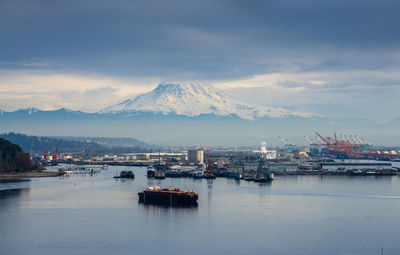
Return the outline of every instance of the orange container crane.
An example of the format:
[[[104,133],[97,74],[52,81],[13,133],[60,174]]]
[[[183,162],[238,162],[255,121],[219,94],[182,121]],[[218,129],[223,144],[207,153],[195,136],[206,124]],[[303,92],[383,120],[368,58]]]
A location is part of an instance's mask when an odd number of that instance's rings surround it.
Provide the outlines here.
[[[57,143],[55,151],[53,153],[53,160],[57,160],[56,161],[60,160],[60,157],[58,155],[58,145]]]
[[[44,160],[47,160],[48,156],[47,158],[47,154],[45,148],[44,143],[42,143],[43,157]]]

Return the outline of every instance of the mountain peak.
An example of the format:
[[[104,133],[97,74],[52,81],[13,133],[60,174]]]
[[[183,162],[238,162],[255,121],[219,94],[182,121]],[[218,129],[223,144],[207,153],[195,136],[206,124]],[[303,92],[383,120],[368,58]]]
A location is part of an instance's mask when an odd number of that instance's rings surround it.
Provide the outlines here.
[[[32,114],[37,112],[41,110],[38,109],[33,107],[29,107],[27,108],[26,108],[18,110],[19,111],[25,112],[29,114],[29,115],[33,115]]]
[[[36,112],[40,110],[38,109],[33,107],[30,107],[21,109],[23,111],[27,111]]]
[[[308,117],[312,116],[312,114],[296,112],[292,112],[286,109],[252,105],[240,102],[219,89],[209,84],[196,84],[190,83],[186,84],[170,83],[161,83],[151,92],[140,95],[133,99],[126,100],[119,104],[104,109],[100,112],[106,113],[129,112],[144,112],[161,113],[166,115],[170,114],[174,114],[190,116],[197,116],[203,114],[213,114],[221,116],[237,115],[239,117],[245,119],[253,119],[256,117],[268,116],[277,118],[291,115],[295,116]]]

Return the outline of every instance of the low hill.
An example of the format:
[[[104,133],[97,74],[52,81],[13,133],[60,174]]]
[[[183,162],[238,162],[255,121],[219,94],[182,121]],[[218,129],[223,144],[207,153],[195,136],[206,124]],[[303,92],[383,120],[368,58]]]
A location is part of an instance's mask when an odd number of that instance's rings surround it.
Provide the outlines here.
[[[4,139],[0,138],[0,173],[17,172],[24,172],[33,170],[33,166],[28,154],[23,152],[20,146],[16,145]]]
[[[74,141],[70,141],[57,138],[44,137],[34,136],[30,136],[23,134],[15,133],[12,132],[0,134],[0,138],[2,138],[12,142],[20,146],[23,151],[42,154],[44,150],[52,153],[56,151],[59,152],[78,152],[94,150],[98,150],[102,147],[99,144],[91,142]]]

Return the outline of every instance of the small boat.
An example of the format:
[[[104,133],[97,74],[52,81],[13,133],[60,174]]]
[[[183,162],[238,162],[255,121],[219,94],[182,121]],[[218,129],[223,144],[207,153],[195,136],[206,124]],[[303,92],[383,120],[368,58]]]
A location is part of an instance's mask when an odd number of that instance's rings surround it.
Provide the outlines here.
[[[177,188],[166,188],[162,189],[157,186],[151,186],[147,189],[138,193],[139,197],[139,203],[150,204],[155,204],[171,206],[197,206],[198,195],[195,191],[182,191]]]
[[[245,174],[247,175],[243,175],[245,176],[243,177],[245,181],[252,181],[254,177],[251,175]]]
[[[269,180],[265,177],[254,177],[253,180],[255,182],[264,183],[268,181]]]
[[[274,176],[275,178],[274,173],[275,172],[268,172],[265,174],[265,178],[266,177],[268,181],[270,181],[274,180]]]
[[[274,173],[269,172],[264,175],[258,174],[257,174],[253,177],[253,181],[256,182],[264,183],[270,181],[272,181],[274,178]]]
[[[134,179],[134,173],[131,171],[121,171],[119,175],[113,177],[116,178],[125,178]]]
[[[193,172],[192,176],[194,179],[198,179],[203,178],[203,171],[201,170],[197,170]]]
[[[154,167],[153,166],[149,166],[147,169],[147,177],[150,178],[154,178],[155,176],[156,171]]]
[[[241,173],[237,172],[234,174],[234,179],[238,181],[241,181],[239,180],[243,178],[242,177]]]
[[[166,177],[165,178],[165,173],[162,171],[157,171],[154,176],[155,179],[165,179]]]
[[[206,179],[215,179],[216,177],[213,173],[209,172],[205,172],[203,175],[203,178]]]

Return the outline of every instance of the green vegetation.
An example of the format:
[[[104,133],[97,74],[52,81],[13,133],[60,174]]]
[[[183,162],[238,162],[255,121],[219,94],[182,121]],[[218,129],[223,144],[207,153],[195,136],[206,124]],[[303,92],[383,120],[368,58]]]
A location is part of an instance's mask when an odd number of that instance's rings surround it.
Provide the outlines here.
[[[4,139],[0,138],[0,173],[18,172],[22,172],[31,171],[35,168],[32,163],[28,154],[23,152],[21,148],[17,145],[10,142]]]

